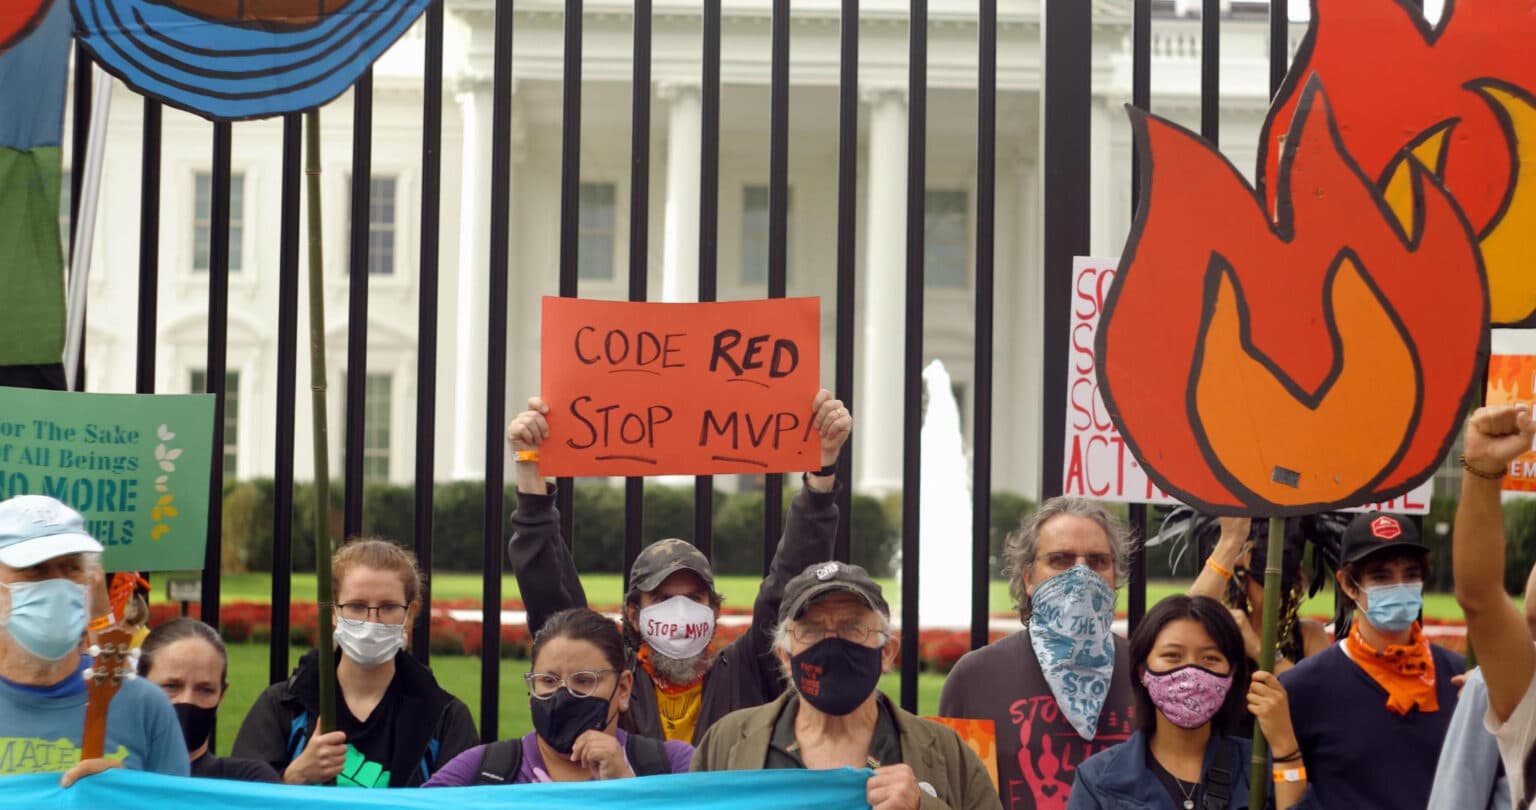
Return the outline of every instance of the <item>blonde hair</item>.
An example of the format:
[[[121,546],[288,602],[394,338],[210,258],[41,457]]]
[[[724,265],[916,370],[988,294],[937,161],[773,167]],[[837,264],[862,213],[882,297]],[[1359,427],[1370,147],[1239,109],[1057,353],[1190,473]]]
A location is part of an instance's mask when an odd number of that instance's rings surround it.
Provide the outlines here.
[[[415,555],[410,551],[387,540],[379,538],[355,538],[339,549],[332,559],[332,575],[334,589],[339,593],[346,574],[355,567],[360,567],[393,572],[399,575],[405,591],[406,602],[410,606],[417,605],[423,590],[422,577]]]

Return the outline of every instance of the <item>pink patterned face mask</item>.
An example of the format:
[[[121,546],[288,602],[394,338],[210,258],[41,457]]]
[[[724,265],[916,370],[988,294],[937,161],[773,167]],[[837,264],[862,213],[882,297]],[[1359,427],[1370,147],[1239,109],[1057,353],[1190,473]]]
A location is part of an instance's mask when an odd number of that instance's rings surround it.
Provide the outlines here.
[[[1209,722],[1223,704],[1232,684],[1232,675],[1220,675],[1195,665],[1186,665],[1160,674],[1144,669],[1140,681],[1148,691],[1151,701],[1161,713],[1177,726],[1187,729],[1194,729]]]

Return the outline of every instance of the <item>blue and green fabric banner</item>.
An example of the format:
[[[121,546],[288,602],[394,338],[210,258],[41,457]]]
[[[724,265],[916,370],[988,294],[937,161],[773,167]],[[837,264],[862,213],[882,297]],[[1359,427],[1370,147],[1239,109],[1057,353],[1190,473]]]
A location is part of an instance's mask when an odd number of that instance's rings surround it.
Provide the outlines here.
[[[222,810],[271,810],[276,807],[302,807],[306,810],[360,810],[366,808],[397,808],[401,810],[532,810],[546,808],[575,810],[779,810],[867,808],[865,786],[870,772],[847,769],[832,771],[780,770],[686,774],[586,783],[503,785],[457,788],[354,790],[325,787],[293,786],[167,776],[119,769],[84,779],[69,789],[59,789],[57,773],[0,777],[0,803],[9,808],[60,810],[154,806],[172,808],[218,808]]]
[[[0,319],[0,366],[53,364],[61,361],[64,339],[63,255],[60,228],[61,143],[71,25],[68,3],[48,0],[3,0],[0,15],[0,288],[6,317]]]

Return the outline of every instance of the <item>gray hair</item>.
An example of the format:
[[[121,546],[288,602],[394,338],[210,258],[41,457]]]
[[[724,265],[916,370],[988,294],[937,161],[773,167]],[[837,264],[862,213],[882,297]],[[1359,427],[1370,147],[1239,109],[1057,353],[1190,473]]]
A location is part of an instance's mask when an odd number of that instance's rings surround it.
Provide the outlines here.
[[[787,657],[792,651],[791,641],[792,635],[792,629],[795,619],[787,618],[780,621],[776,626],[773,632],[773,648],[784,652]],[[877,610],[872,610],[879,619],[879,630],[889,638],[895,635],[890,617]],[[795,689],[793,678],[787,663],[781,663],[781,676],[791,690]]]
[[[1129,560],[1132,544],[1128,527],[1096,501],[1076,496],[1059,496],[1046,500],[1038,510],[1024,519],[1020,527],[1007,535],[1003,551],[1005,566],[1004,572],[1009,581],[1009,590],[1022,621],[1027,623],[1032,612],[1031,600],[1024,585],[1024,578],[1036,560],[1040,531],[1052,519],[1066,514],[1092,520],[1104,531],[1108,538],[1115,569],[1117,588],[1125,583],[1129,570]]]

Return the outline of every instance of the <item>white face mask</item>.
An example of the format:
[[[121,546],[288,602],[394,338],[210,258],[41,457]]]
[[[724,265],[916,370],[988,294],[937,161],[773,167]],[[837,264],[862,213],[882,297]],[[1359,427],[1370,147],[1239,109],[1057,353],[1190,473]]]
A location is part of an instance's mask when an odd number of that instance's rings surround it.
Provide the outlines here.
[[[373,669],[394,658],[396,654],[404,646],[404,625],[337,620],[334,636],[336,642],[346,656],[364,669]]]
[[[713,608],[679,595],[642,609],[639,613],[640,633],[656,652],[674,659],[688,659],[696,656],[706,649],[713,636],[715,620]]]

